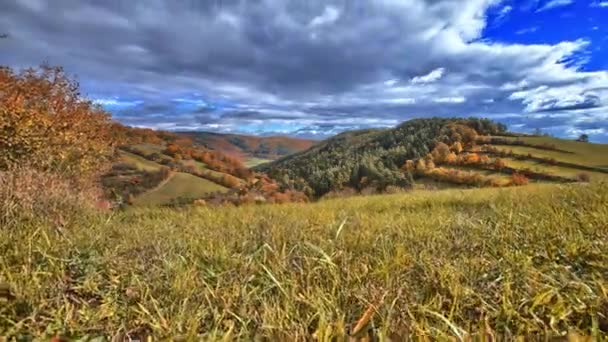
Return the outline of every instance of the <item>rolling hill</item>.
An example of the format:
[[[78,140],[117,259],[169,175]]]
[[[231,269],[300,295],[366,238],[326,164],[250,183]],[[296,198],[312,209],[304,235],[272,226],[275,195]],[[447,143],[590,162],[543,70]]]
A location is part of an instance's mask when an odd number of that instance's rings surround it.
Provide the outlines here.
[[[258,166],[256,170],[267,173],[285,187],[292,187],[316,197],[347,189],[362,192],[384,191],[389,187],[410,188],[418,184],[433,187],[434,183],[447,183],[460,186],[499,186],[521,185],[530,181],[545,181],[562,183],[606,179],[608,175],[608,145],[585,143],[548,137],[516,136],[506,131],[505,126],[483,119],[456,119],[432,118],[407,121],[392,129],[352,131],[343,133],[320,143],[305,151],[281,158],[273,162]]]
[[[317,141],[311,140],[294,138],[282,136],[276,136],[262,137],[234,134],[223,134],[207,132],[179,132],[178,134],[189,137],[196,143],[206,147],[243,160],[248,166],[252,166],[305,150],[314,145]]]

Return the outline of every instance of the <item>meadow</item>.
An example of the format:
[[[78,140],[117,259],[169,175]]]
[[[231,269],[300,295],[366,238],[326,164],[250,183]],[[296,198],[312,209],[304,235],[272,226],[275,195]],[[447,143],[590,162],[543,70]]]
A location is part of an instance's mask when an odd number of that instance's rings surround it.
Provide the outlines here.
[[[87,209],[62,211],[62,220],[21,210],[6,214],[0,234],[0,276],[11,295],[0,306],[0,336],[47,338],[58,335],[71,338],[107,340],[124,337],[180,338],[184,340],[301,340],[338,341],[353,338],[399,341],[424,336],[440,340],[495,339],[539,339],[552,336],[586,336],[600,340],[608,331],[608,185],[599,181],[589,184],[535,184],[514,188],[420,191],[391,195],[360,196],[309,203],[234,207],[138,208],[104,213]]]

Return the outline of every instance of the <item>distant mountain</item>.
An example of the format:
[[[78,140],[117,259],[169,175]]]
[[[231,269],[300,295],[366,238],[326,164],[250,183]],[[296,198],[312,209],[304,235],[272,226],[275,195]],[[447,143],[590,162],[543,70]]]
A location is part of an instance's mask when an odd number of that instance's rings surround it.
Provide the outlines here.
[[[452,143],[466,139],[462,130],[467,130],[475,133],[493,135],[504,133],[507,129],[504,125],[485,119],[461,119],[432,118],[409,120],[392,129],[376,129],[348,131],[321,142],[306,151],[287,156],[270,163],[260,165],[255,169],[266,173],[285,187],[291,187],[315,197],[346,187],[360,188],[362,184],[373,184],[379,188],[385,188],[390,185],[405,187],[412,184],[411,175],[400,170],[406,160],[417,159],[427,156],[438,142]]]
[[[317,141],[307,139],[303,139],[280,136],[271,136],[263,137],[233,134],[225,134],[206,132],[179,132],[178,134],[189,137],[196,143],[204,146],[210,149],[219,151],[225,154],[245,160],[253,158],[266,159],[272,160],[295,153],[303,151],[314,145]]]

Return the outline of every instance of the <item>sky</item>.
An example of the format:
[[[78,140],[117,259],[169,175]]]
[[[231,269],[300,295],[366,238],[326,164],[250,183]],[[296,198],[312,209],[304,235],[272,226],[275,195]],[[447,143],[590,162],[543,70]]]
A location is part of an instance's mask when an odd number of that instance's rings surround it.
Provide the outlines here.
[[[128,125],[168,130],[197,130],[268,135],[278,134],[321,139],[346,130],[374,127],[392,127],[405,120],[422,117],[478,116],[505,123],[512,131],[529,132],[538,131],[571,139],[587,133],[591,141],[608,142],[608,0],[205,0],[115,0],[99,1],[77,0],[1,0],[0,5],[0,33],[8,33],[8,38],[0,40],[0,64],[19,69],[44,63],[62,66],[79,81],[83,93],[112,113],[114,118]]]

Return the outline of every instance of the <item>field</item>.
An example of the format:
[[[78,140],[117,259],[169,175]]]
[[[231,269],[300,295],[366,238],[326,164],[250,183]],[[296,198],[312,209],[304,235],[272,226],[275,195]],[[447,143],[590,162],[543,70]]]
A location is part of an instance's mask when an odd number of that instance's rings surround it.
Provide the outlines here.
[[[227,191],[227,188],[202,178],[185,173],[177,172],[164,184],[158,188],[148,192],[136,198],[134,202],[135,205],[156,205],[169,204],[172,200],[181,199],[195,199],[203,197],[207,194],[213,192],[222,192]]]
[[[269,159],[265,159],[252,157],[245,160],[245,166],[246,166],[250,168],[261,164],[266,163],[272,161]]]
[[[553,151],[541,150],[525,146],[500,146],[500,147],[513,150],[514,153],[525,154],[531,153],[535,156],[553,158],[557,160],[581,165],[597,167],[608,168],[608,144],[602,144],[586,143],[549,137],[538,137],[531,136],[517,138],[531,144],[551,144],[561,149],[573,153],[568,153]],[[510,138],[514,140],[515,138]]]
[[[563,185],[536,184],[518,188],[427,191],[320,201],[320,203],[184,209],[136,208],[107,214],[82,212],[67,218],[60,230],[51,218],[36,216],[14,220],[0,231],[0,278],[8,284],[15,298],[0,306],[0,335],[30,334],[34,337],[61,335],[75,337],[147,336],[213,340],[343,340],[349,332],[395,341],[417,336],[464,339],[468,334],[510,340],[526,335],[527,340],[578,333],[599,339],[608,332],[608,187],[603,183]]]
[[[152,161],[150,161],[142,157],[125,151],[120,151],[120,161],[134,166],[139,169],[147,171],[155,171],[161,168],[161,165]]]
[[[168,180],[156,188],[141,195],[136,197],[132,204],[138,206],[162,205],[169,204],[177,200],[192,200],[203,197],[213,192],[224,192],[229,189],[206,179],[182,172],[175,172]],[[138,155],[124,151],[120,151],[121,156],[120,162],[132,165],[140,169],[148,171],[156,171],[163,166],[155,162],[148,160]],[[192,160],[182,160],[181,164],[193,166],[198,171],[205,171],[215,175],[222,175],[221,173],[207,169],[204,163],[199,162]],[[152,153],[157,152],[156,145],[137,145],[137,148],[147,153]]]

